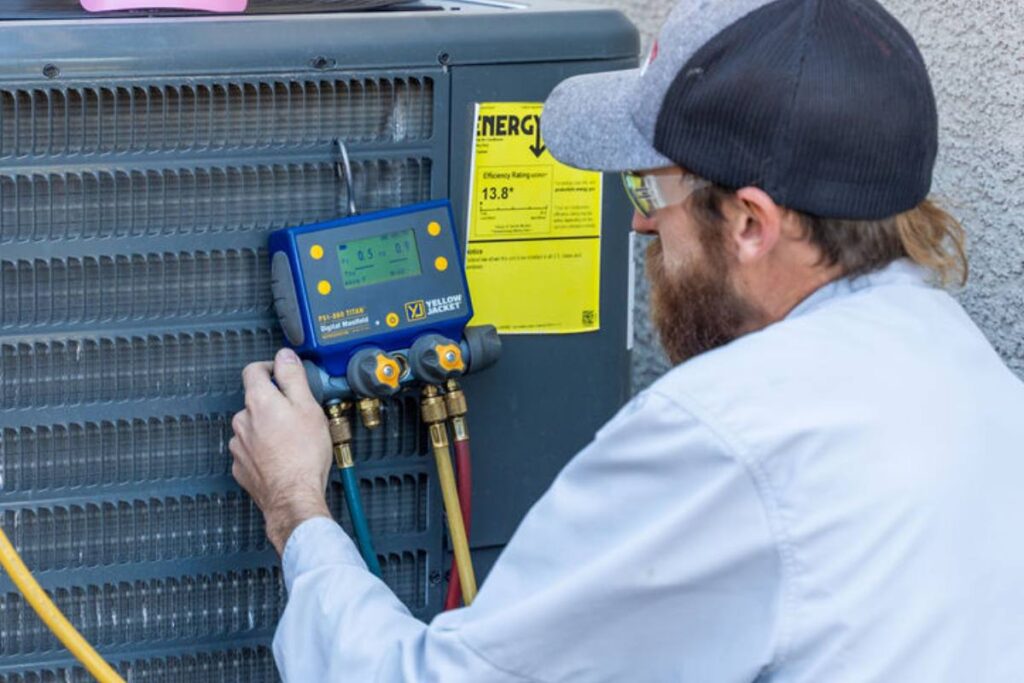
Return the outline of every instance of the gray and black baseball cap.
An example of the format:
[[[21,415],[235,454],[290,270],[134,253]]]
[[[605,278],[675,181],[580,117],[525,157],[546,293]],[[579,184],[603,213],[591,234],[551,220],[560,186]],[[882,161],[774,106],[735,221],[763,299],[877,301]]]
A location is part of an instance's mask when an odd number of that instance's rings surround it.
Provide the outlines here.
[[[585,75],[569,79],[554,89],[545,106],[541,127],[547,145],[557,159],[575,167],[606,171],[642,170],[676,165],[725,187],[759,186],[780,205],[816,216],[852,219],[880,219],[911,209],[928,197],[937,149],[937,116],[933,90],[921,55],[907,30],[875,0],[683,0],[668,17],[643,67],[633,70]]]

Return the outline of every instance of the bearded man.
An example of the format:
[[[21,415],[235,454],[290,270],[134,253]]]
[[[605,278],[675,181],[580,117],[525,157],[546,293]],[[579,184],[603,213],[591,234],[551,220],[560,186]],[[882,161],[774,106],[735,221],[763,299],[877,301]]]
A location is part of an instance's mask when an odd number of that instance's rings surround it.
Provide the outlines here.
[[[367,571],[352,542],[330,518],[322,497],[331,455],[326,426],[294,354],[282,350],[274,363],[246,369],[247,405],[235,420],[234,473],[264,510],[271,539],[282,554],[289,601],[274,643],[283,677],[292,681],[595,681],[992,683],[1019,680],[1024,669],[1024,495],[1024,389],[955,301],[933,285],[967,278],[962,228],[928,198],[937,146],[937,110],[923,59],[905,29],[873,0],[685,0],[669,18],[644,69],[571,78],[552,93],[542,120],[546,143],[557,157],[577,167],[620,172],[637,210],[632,228],[656,237],[647,253],[654,317],[674,369],[630,402],[565,469],[524,520],[472,605],[421,624]]]

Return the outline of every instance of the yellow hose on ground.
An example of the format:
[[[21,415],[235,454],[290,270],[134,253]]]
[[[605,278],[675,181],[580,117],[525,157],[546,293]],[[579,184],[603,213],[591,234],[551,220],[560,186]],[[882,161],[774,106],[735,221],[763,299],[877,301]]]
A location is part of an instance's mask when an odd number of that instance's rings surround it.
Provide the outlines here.
[[[464,605],[469,606],[475,598],[477,590],[476,581],[458,495],[457,487],[451,460],[447,437],[446,433],[442,445],[435,439],[433,447],[446,514],[463,597]],[[445,431],[446,427],[442,424],[439,428]]]
[[[124,679],[105,661],[64,616],[39,585],[29,571],[2,529],[0,529],[0,563],[25,598],[46,625],[89,672],[101,683],[124,683]]]

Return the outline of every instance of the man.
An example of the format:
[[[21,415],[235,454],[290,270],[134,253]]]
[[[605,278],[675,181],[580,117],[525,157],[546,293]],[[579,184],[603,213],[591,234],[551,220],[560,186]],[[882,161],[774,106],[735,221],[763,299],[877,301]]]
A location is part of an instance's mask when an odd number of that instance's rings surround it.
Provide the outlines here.
[[[1024,495],[1024,386],[1010,373],[956,302],[928,281],[966,275],[960,226],[928,200],[937,143],[935,104],[923,61],[907,32],[873,0],[685,0],[669,19],[643,70],[571,78],[553,93],[544,116],[545,141],[556,156],[578,167],[627,172],[626,186],[637,207],[633,229],[657,237],[647,254],[655,320],[675,369],[629,403],[564,470],[520,526],[471,607],[440,615],[429,626],[413,619],[384,585],[368,573],[351,541],[330,519],[322,497],[330,459],[327,429],[293,353],[245,370],[247,408],[235,419],[234,474],[264,510],[272,543],[281,552],[290,600],[274,641],[279,667],[288,681],[795,681],[1018,682],[1024,670]]]

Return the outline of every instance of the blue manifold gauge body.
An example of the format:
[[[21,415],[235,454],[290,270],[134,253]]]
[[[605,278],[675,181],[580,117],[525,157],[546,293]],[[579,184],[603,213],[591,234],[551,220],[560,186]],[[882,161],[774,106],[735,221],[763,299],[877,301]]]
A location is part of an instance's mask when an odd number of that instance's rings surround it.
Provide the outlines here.
[[[386,352],[409,348],[415,339],[429,332],[459,341],[473,313],[451,207],[447,199],[314,224],[277,230],[269,236],[274,305],[289,346],[334,376],[344,375],[351,355],[363,347],[376,347]]]

